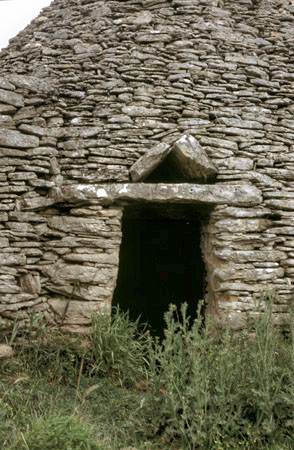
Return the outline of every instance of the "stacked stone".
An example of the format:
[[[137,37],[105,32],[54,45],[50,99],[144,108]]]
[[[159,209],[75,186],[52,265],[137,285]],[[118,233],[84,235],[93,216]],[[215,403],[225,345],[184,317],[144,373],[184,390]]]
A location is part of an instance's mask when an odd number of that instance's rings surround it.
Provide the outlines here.
[[[80,284],[91,278],[94,291],[87,296],[85,288],[82,297],[109,305],[114,284],[120,235],[119,223],[122,206],[107,208],[98,204],[79,208],[55,203],[51,188],[76,184],[129,182],[129,168],[146,152],[160,143],[172,144],[186,132],[195,137],[218,170],[217,182],[221,184],[249,184],[261,189],[264,201],[256,207],[216,206],[203,233],[203,249],[208,275],[209,292],[206,300],[219,312],[230,310],[236,322],[254,307],[254,297],[262,288],[273,289],[277,292],[275,308],[277,324],[288,320],[289,303],[293,295],[294,266],[293,221],[294,162],[293,87],[294,80],[293,35],[294,6],[291,0],[223,0],[107,0],[57,0],[11,42],[1,55],[0,106],[0,132],[1,160],[0,173],[2,266],[0,292],[0,317],[12,318],[17,310],[21,319],[27,319],[27,308],[32,306],[59,314],[61,308],[53,302],[67,302],[60,297],[82,299],[66,267],[69,262]],[[94,267],[104,280],[85,275],[80,267]],[[94,236],[90,227],[103,221],[105,234]],[[98,260],[103,255],[116,254],[110,262],[106,256],[102,268]],[[104,247],[96,242],[105,239]]]
[[[1,249],[0,284],[0,324],[6,324],[10,320],[18,319],[21,323],[29,320],[29,310],[43,313],[47,319],[57,321],[66,331],[69,322],[72,331],[83,331],[83,325],[88,324],[92,313],[103,308],[108,314],[117,273],[118,255],[121,234],[120,230],[121,208],[90,207],[86,209],[72,208],[68,213],[70,217],[60,215],[60,209],[56,209],[52,206],[55,202],[50,196],[50,190],[62,185],[63,179],[57,159],[57,132],[62,123],[59,119],[55,104],[56,100],[54,82],[49,83],[32,76],[11,74],[0,78],[0,181],[0,236]],[[62,294],[63,298],[56,298],[55,293]]]
[[[51,294],[48,300],[48,309],[47,318],[54,317],[64,330],[77,331],[82,332],[89,324],[92,314],[99,310],[109,314],[111,310],[111,303],[116,281],[118,269],[118,257],[121,238],[121,225],[122,209],[118,207],[105,208],[99,205],[85,208],[72,208],[65,216],[57,215],[59,210],[51,211],[52,215],[48,216],[46,225],[50,233],[55,230],[54,239],[44,245],[45,254],[44,254],[41,268],[43,276],[47,277],[46,288]]]
[[[57,152],[54,147],[56,142],[47,137],[46,115],[54,101],[54,89],[50,83],[44,83],[39,79],[15,74],[0,78],[0,195],[0,214],[1,220],[0,231],[1,255],[0,278],[0,319],[14,319],[17,311],[19,320],[28,319],[27,309],[34,307],[42,310],[45,299],[41,293],[40,273],[35,268],[43,255],[40,229],[43,225],[45,219],[38,213],[20,211],[21,199],[25,197],[28,201],[36,199],[38,195],[37,191],[45,193],[54,186],[51,167]]]

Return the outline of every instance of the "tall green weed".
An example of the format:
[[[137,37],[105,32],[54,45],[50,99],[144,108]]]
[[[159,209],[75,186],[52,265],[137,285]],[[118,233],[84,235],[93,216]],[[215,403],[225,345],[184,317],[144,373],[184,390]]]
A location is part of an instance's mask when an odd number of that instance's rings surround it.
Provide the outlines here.
[[[53,414],[46,418],[40,418],[36,419],[29,424],[24,432],[20,432],[20,436],[10,448],[10,450],[84,450],[103,450],[103,447],[99,446],[97,441],[91,436],[89,424],[82,422],[75,416],[64,416],[56,414]]]
[[[148,376],[147,370],[149,354],[148,335],[143,327],[139,327],[139,319],[135,322],[130,321],[128,313],[124,313],[117,308],[113,312],[112,317],[102,314],[97,314],[92,317],[92,327],[88,339],[88,347],[85,356],[85,364],[90,376],[103,376],[114,377],[120,384],[129,385],[145,380]]]
[[[110,394],[112,409],[114,404],[124,421],[120,435],[124,434],[124,441],[129,443],[158,442],[158,448],[180,448],[190,450],[266,449],[271,450],[286,450],[294,448],[294,323],[292,319],[290,334],[286,339],[273,324],[272,304],[274,298],[264,297],[254,317],[248,318],[248,329],[241,334],[232,333],[229,320],[226,326],[217,334],[208,316],[204,324],[200,317],[192,322],[187,316],[187,307],[184,303],[179,311],[172,304],[165,316],[166,327],[162,341],[152,336],[136,322],[131,322],[127,314],[116,310],[111,318],[101,314],[94,315],[90,333],[86,336],[69,337],[63,335],[56,329],[46,325],[38,316],[32,317],[31,325],[27,330],[14,329],[7,337],[7,341],[15,345],[18,357],[0,368],[8,378],[17,371],[22,381],[24,376],[46,379],[50,386],[65,385],[74,392],[72,406],[66,406],[65,417],[69,417],[69,413],[82,414],[96,398],[109,398],[104,390],[107,384],[118,387],[114,398]],[[15,415],[16,405],[29,381],[10,384],[6,390],[3,380],[2,410],[9,430],[11,426],[7,420],[16,420],[26,442],[25,426],[26,420]],[[55,415],[46,416],[42,407],[34,408],[34,395],[40,403],[40,391],[33,388],[27,405],[28,415],[35,415],[34,419],[28,422],[28,434],[40,434],[46,439],[47,419],[53,423],[60,419]],[[113,429],[113,411],[104,411],[102,417],[98,405],[92,405],[91,411],[100,415],[94,420],[105,421],[105,429]],[[106,384],[100,384],[102,379],[108,380]],[[133,397],[131,402],[125,399]]]
[[[173,305],[165,315],[166,323],[165,337],[161,345],[157,342],[153,347],[150,358],[154,372],[150,380],[150,389],[140,413],[139,422],[153,434],[160,433],[169,441],[180,439],[186,449],[230,449],[234,443],[235,448],[253,449],[262,448],[280,442],[294,446],[294,397],[293,334],[289,340],[285,340],[273,325],[272,316],[272,302],[266,305],[265,312],[259,312],[247,331],[240,335],[232,334],[229,322],[220,339],[216,339],[211,323],[208,319],[204,327],[198,318],[190,328],[185,305],[181,306],[181,320]]]

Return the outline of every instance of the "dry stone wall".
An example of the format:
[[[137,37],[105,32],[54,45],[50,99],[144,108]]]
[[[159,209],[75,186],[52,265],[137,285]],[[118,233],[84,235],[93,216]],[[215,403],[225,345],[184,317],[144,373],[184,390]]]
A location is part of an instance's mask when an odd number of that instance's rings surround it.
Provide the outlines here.
[[[29,309],[41,311],[51,320],[59,321],[64,327],[81,330],[89,321],[90,312],[102,306],[109,310],[116,277],[121,234],[120,225],[123,204],[73,204],[55,200],[54,190],[81,184],[129,183],[129,168],[144,154],[161,143],[172,144],[185,133],[195,137],[217,169],[216,184],[256,186],[262,193],[262,201],[257,206],[216,205],[203,229],[203,247],[208,277],[207,301],[211,310],[220,315],[229,310],[237,326],[242,326],[244,313],[253,309],[253,296],[263,288],[273,289],[278,293],[274,308],[277,324],[288,320],[289,304],[293,297],[294,267],[293,219],[294,211],[294,123],[293,119],[294,51],[294,3],[289,0],[107,0],[54,0],[0,55],[0,232],[1,256],[0,281],[0,317],[3,322],[16,318],[27,321]]]

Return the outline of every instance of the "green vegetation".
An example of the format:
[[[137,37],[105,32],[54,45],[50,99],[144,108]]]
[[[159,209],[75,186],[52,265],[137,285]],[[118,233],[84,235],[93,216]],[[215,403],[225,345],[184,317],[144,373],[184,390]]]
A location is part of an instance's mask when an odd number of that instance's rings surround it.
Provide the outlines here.
[[[16,350],[18,358],[2,361],[0,368],[0,447],[10,450],[70,450],[121,449],[130,446],[141,449],[265,450],[289,450],[294,448],[294,330],[285,338],[272,324],[272,301],[264,295],[265,308],[259,309],[254,320],[248,321],[248,331],[237,335],[230,331],[229,323],[225,330],[214,330],[208,319],[205,325],[198,319],[190,327],[185,304],[179,312],[172,306],[166,314],[165,337],[162,342],[150,336],[149,332],[129,320],[127,315],[117,310],[112,319],[103,315],[94,315],[91,333],[87,336],[64,336],[48,325],[38,316],[32,316],[31,325],[27,330],[16,328],[2,331],[2,342],[11,342]]]

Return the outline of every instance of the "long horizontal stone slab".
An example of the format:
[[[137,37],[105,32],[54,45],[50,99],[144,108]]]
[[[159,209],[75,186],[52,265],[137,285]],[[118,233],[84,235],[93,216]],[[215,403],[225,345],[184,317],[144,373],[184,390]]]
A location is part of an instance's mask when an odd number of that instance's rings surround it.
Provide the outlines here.
[[[34,148],[39,146],[39,138],[35,136],[31,136],[29,135],[23,134],[16,130],[0,129],[0,146],[21,149]]]
[[[184,203],[188,204],[211,205],[219,205],[224,204],[242,206],[252,206],[260,204],[262,201],[261,191],[252,185],[229,185],[223,184],[207,185],[189,184],[185,183],[181,184],[169,184],[126,183],[122,184],[80,184],[73,186],[66,186],[53,190],[52,194],[56,202],[85,202],[106,204],[126,202],[172,203],[179,204]]]

